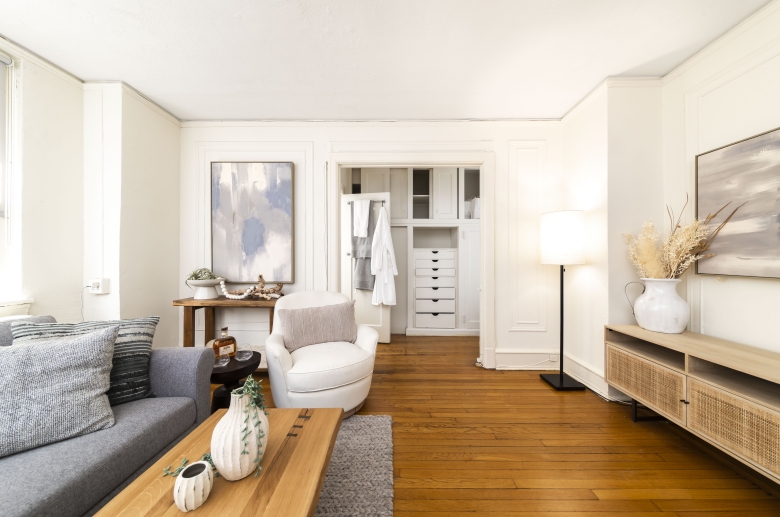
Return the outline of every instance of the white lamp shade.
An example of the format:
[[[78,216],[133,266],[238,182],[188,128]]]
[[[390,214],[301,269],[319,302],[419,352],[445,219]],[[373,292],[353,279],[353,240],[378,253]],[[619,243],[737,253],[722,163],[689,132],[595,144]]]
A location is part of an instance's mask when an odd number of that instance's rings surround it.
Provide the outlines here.
[[[585,235],[584,212],[580,211],[561,211],[542,214],[540,221],[541,264],[563,265],[584,264],[584,249]]]

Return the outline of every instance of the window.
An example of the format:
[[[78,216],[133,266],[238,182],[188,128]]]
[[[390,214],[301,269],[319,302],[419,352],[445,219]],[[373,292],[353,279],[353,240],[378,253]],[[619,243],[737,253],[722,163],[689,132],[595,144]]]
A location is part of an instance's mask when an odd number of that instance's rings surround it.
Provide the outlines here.
[[[0,52],[0,300],[5,300],[18,294],[19,286],[18,274],[12,273],[17,269],[12,265],[16,262],[10,252],[11,248],[12,230],[10,212],[10,188],[12,172],[12,106],[12,92],[13,60]]]

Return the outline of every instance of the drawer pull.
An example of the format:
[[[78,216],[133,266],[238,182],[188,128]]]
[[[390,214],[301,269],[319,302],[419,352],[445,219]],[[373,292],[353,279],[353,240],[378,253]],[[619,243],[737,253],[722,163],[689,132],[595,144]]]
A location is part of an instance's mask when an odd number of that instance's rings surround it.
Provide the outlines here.
[[[434,259],[434,260],[431,261],[435,263],[438,262],[438,259]]]
[[[432,313],[433,316],[437,316],[440,314],[438,313]]]
[[[437,299],[433,299],[432,302],[436,303],[440,300]]]
[[[432,251],[433,254],[437,254],[440,252],[438,251]]]
[[[683,399],[682,399],[679,401],[687,405],[688,404],[689,404],[691,403]]]
[[[438,280],[439,277],[432,277],[433,280]]]
[[[438,271],[438,268],[432,268],[433,271]]]
[[[438,290],[440,288],[438,287],[433,287],[430,289],[434,290]]]

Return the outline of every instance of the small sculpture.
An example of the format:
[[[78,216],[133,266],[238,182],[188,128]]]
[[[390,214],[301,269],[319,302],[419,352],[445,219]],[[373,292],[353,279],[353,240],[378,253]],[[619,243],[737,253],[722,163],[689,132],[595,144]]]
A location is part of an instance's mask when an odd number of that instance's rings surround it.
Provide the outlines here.
[[[220,285],[222,292],[228,299],[239,300],[251,298],[259,298],[269,300],[283,296],[281,292],[283,285],[282,283],[277,283],[275,287],[269,288],[264,287],[266,284],[262,275],[258,275],[258,285],[250,287],[244,291],[239,290],[229,291],[227,290],[224,279],[221,280]]]

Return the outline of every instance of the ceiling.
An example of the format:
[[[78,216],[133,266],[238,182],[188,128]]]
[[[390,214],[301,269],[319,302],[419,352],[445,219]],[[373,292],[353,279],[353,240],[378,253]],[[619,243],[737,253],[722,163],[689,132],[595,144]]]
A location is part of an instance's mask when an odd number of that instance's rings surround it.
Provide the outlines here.
[[[766,0],[211,0],[5,0],[0,3],[0,33],[85,80],[122,80],[183,120],[316,119],[532,119],[559,118],[607,76],[662,76],[764,5]]]

